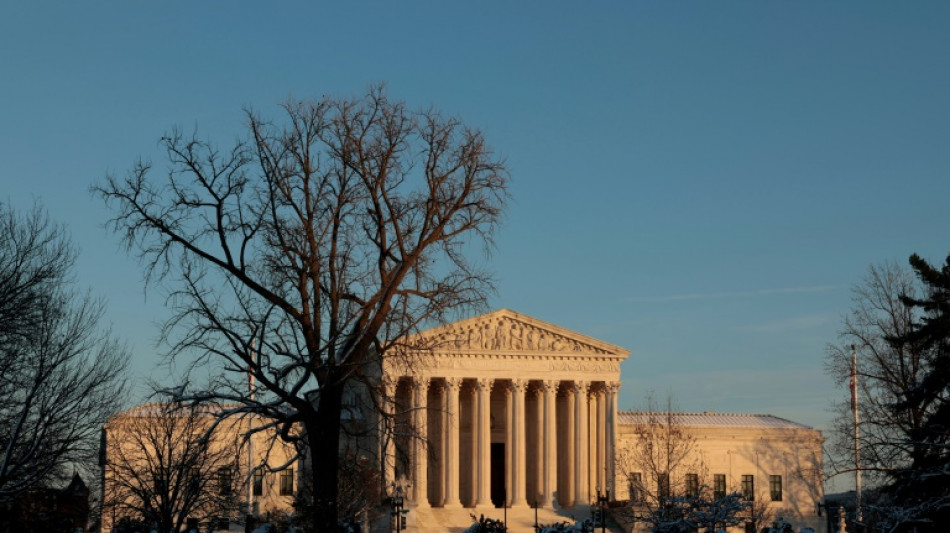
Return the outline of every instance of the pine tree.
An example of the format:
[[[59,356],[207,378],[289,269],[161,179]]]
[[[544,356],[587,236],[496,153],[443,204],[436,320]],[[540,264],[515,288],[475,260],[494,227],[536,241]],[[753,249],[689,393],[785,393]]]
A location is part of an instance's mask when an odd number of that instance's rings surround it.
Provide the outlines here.
[[[904,505],[923,506],[932,519],[950,514],[950,256],[941,268],[936,268],[914,253],[910,258],[910,264],[926,288],[926,296],[918,298],[903,297],[904,304],[920,310],[922,316],[908,333],[888,339],[895,346],[910,346],[924,354],[929,359],[926,372],[916,386],[908,390],[904,399],[894,406],[894,410],[921,409],[927,414],[920,427],[909,435],[912,460],[909,468],[896,472],[892,488],[894,496]]]

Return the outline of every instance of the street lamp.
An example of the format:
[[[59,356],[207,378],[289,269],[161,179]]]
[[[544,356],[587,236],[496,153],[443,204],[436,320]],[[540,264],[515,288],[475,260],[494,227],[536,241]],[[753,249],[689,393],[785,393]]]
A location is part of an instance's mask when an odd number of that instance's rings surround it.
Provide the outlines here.
[[[403,490],[402,486],[393,482],[393,495],[391,503],[392,510],[391,515],[393,524],[392,529],[397,533],[401,533],[406,530],[406,516],[408,513],[408,509],[405,509],[405,503],[403,495]]]
[[[601,488],[598,484],[596,488],[597,495],[598,517],[602,531],[602,533],[605,533],[606,529],[606,517],[607,507],[610,495],[610,492],[608,488],[604,493],[601,493]]]
[[[503,504],[503,513],[504,511],[503,518],[503,523],[504,531],[508,532],[507,531],[507,494],[505,494]]]
[[[534,525],[535,533],[537,533],[541,530],[538,522],[538,512],[539,500],[537,494],[534,503]]]

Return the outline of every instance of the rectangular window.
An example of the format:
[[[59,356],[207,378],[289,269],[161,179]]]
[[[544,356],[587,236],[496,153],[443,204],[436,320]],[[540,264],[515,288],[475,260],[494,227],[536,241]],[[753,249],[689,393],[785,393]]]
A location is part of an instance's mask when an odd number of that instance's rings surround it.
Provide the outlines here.
[[[658,475],[657,484],[658,494],[661,499],[668,499],[670,496],[670,482],[668,473],[662,473]]]
[[[630,473],[628,480],[628,485],[629,497],[631,502],[642,502],[644,498],[642,484],[642,475],[640,472]]]
[[[698,496],[699,492],[699,483],[698,474],[694,474],[686,474],[686,479],[685,496],[689,498],[694,498]]]
[[[281,472],[280,479],[280,495],[294,495],[294,486],[293,469],[289,468]]]
[[[193,497],[193,495],[198,494],[202,489],[201,477],[200,472],[198,468],[192,467],[189,471],[187,490],[189,493],[189,497]]]
[[[254,472],[253,485],[253,496],[259,496],[263,495],[263,488],[264,472]]]
[[[718,499],[717,500],[725,498],[726,494],[726,478],[725,474],[714,474],[713,495],[714,499]]]
[[[754,487],[754,475],[742,475],[742,495],[744,500],[750,501],[754,501],[754,496],[755,492]]]
[[[769,475],[769,485],[770,491],[771,501],[782,501],[782,475]]]
[[[230,467],[222,467],[218,469],[219,494],[224,495],[230,495],[232,488],[232,475]]]

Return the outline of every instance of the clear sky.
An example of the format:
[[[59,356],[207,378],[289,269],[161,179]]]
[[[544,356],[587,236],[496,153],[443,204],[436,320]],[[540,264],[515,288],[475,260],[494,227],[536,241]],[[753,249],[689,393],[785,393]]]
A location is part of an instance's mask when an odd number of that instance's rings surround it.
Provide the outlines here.
[[[457,2],[90,2],[7,2],[0,6],[0,197],[22,208],[39,199],[70,230],[81,251],[77,278],[109,302],[108,320],[134,347],[136,377],[159,376],[156,326],[166,314],[161,290],[143,291],[142,271],[102,226],[108,214],[87,189],[108,172],[123,173],[140,156],[163,164],[156,140],[172,127],[194,128],[226,145],[242,133],[244,106],[272,115],[287,96],[356,95],[378,81],[414,106],[434,105],[482,129],[493,147],[506,156],[513,178],[512,205],[492,259],[500,287],[492,306],[510,308],[633,350],[624,366],[621,408],[637,407],[647,390],[673,395],[681,409],[771,413],[823,428],[830,417],[828,403],[845,395],[823,373],[823,356],[850,304],[849,287],[861,279],[870,263],[905,259],[912,251],[939,262],[950,250],[950,104],[950,4],[943,2]]]

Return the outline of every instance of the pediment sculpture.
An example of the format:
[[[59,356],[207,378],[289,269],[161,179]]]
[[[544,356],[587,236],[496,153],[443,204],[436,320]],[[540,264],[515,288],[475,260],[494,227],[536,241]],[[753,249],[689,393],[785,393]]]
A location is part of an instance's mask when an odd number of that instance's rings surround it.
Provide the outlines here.
[[[441,328],[432,339],[435,341],[434,349],[485,351],[498,351],[562,353],[590,353],[607,354],[606,350],[532,324],[504,317],[474,322],[452,324],[445,328]]]

